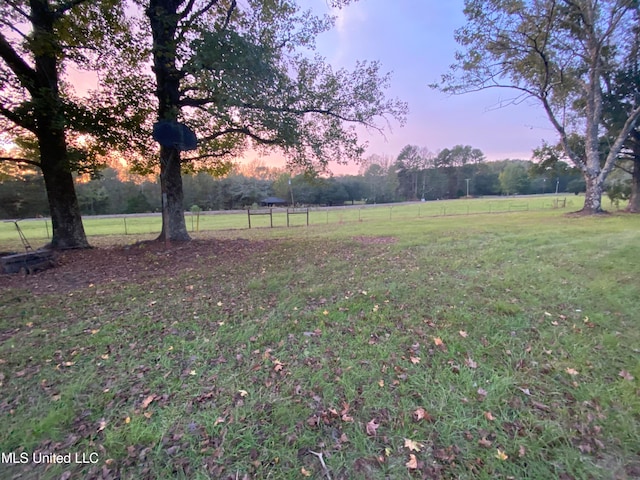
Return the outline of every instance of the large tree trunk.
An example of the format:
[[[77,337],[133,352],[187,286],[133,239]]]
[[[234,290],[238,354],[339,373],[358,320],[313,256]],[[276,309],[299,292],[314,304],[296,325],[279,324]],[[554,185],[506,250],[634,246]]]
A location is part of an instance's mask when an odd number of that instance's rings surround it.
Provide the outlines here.
[[[55,248],[85,248],[89,247],[84,230],[69,161],[65,135],[65,114],[59,91],[59,68],[57,54],[59,46],[54,40],[54,14],[46,0],[31,0],[32,21],[34,29],[34,43],[43,46],[35,51],[35,78],[38,88],[33,90],[33,100],[35,124],[35,133],[38,140],[40,152],[40,162],[47,193],[53,230],[51,246]]]
[[[153,39],[153,54],[154,62],[153,69],[156,80],[156,95],[158,99],[158,120],[176,121],[181,108],[180,101],[180,84],[181,74],[176,65],[177,47],[176,33],[180,17],[177,13],[177,9],[182,2],[178,0],[150,0],[146,13],[150,21]],[[181,174],[180,151],[174,147],[168,147],[162,146],[160,152],[160,170],[163,210],[163,219],[162,230],[158,240],[171,241],[186,241],[190,240],[186,227],[183,205],[183,188]]]
[[[584,175],[586,188],[584,207],[578,212],[584,214],[594,214],[603,213],[602,206],[602,197],[604,190],[603,182],[599,176]]]
[[[64,139],[60,140],[60,135],[56,135],[59,139],[53,138],[53,145],[45,139],[40,139],[41,157],[41,165],[49,206],[53,230],[51,247],[57,249],[88,248],[89,246],[83,226],[72,175],[66,163],[67,154]]]
[[[160,157],[161,165],[161,175],[160,175],[163,206],[163,217],[162,230],[158,240],[167,241],[188,241],[191,239],[187,231],[184,214],[183,201],[184,198],[180,162],[180,152],[176,148],[166,147],[161,147]]]

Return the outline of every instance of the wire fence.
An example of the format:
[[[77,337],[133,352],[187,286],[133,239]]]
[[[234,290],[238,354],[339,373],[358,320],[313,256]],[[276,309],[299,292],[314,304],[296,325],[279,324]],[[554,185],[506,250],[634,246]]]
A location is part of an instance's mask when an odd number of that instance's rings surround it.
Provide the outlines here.
[[[560,197],[539,196],[499,199],[470,199],[392,204],[368,205],[351,205],[328,207],[312,207],[294,210],[283,208],[219,211],[185,212],[186,227],[191,232],[255,228],[270,228],[308,226],[354,222],[383,221],[444,216],[487,214],[495,214],[541,210],[580,208],[582,200],[580,197]],[[159,234],[161,227],[161,215],[157,213],[82,217],[87,236],[110,235],[138,235]],[[52,230],[50,218],[20,220],[19,225],[27,239],[35,241],[45,241],[51,238]],[[15,244],[19,239],[13,220],[0,223],[0,244]],[[304,211],[306,215],[291,215],[292,211]]]

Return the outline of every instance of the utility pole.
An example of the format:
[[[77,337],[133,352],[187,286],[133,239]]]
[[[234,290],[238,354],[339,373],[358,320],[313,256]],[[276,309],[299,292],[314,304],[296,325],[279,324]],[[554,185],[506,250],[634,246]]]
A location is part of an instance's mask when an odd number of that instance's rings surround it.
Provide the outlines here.
[[[292,204],[292,208],[295,208],[294,196],[293,195],[292,185],[291,178],[289,178],[288,182],[290,190]]]

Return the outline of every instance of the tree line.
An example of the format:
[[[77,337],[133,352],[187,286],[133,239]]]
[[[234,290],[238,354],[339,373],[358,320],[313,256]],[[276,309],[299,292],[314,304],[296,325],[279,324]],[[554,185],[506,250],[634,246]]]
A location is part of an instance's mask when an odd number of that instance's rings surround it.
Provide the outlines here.
[[[540,169],[539,165],[531,161],[519,160],[485,161],[482,152],[469,146],[458,145],[435,154],[429,153],[428,149],[407,145],[395,159],[382,155],[371,155],[360,165],[360,174],[327,177],[303,172],[293,174],[285,169],[269,168],[256,163],[237,167],[221,178],[202,172],[183,175],[184,196],[182,209],[223,210],[256,207],[267,197],[279,197],[291,205],[324,205],[329,206],[360,202],[369,203],[386,203],[421,200],[431,200],[498,195],[519,195],[569,192],[576,193],[584,191],[585,185],[579,172],[559,162],[554,170]],[[93,178],[77,182],[75,186],[82,215],[122,214],[160,212],[162,207],[160,199],[161,186],[156,178],[126,175],[114,168],[106,168]],[[0,184],[0,218],[19,218],[45,216],[49,213],[42,175],[31,174],[6,180]]]

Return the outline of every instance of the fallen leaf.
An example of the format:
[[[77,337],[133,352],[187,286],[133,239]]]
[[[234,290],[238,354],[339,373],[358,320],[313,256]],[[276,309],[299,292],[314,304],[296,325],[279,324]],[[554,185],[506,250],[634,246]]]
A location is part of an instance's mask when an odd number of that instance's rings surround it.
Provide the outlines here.
[[[414,364],[419,364],[421,360],[420,357],[412,356],[410,358],[411,363]]]
[[[526,450],[524,446],[520,445],[518,454],[521,458],[525,456],[526,454]]]
[[[484,400],[488,393],[487,391],[480,387],[481,388],[478,388],[477,392],[479,396],[479,400]]]
[[[496,420],[495,419],[491,412],[487,411],[488,412],[484,412],[484,416],[487,420],[492,421]]]
[[[129,416],[125,418],[125,424],[129,424],[131,421],[130,417]]]
[[[418,467],[418,463],[415,455],[414,454],[410,454],[409,457],[409,461],[404,465],[406,465],[408,469],[417,469]]]
[[[98,423],[98,427],[97,431],[99,432],[104,430],[106,428],[107,424],[105,420],[103,419],[101,419]]]
[[[149,419],[154,414],[151,412],[144,412],[143,415],[145,418]]]
[[[310,472],[303,467],[302,466],[301,471],[302,475],[306,477],[310,477],[312,475],[311,472]]]
[[[497,449],[497,453],[496,453],[495,457],[503,461],[508,459],[508,455],[503,451],[499,449]]]
[[[574,376],[579,374],[579,372],[573,368],[568,367],[567,369],[566,367],[566,372],[570,375]]]
[[[464,338],[467,338],[468,336],[467,332],[462,330],[460,332],[459,330],[459,335]]]
[[[440,346],[443,345],[443,342],[441,338],[439,337],[433,337],[434,343],[436,346]]]
[[[384,387],[385,384],[384,379],[383,381],[382,379],[378,381],[378,384],[381,388]]]
[[[476,369],[477,368],[477,364],[471,357],[467,357],[465,360],[465,365],[470,368],[472,369]]]
[[[141,406],[142,409],[146,409],[149,406],[150,402],[151,404],[156,397],[156,396],[152,394],[145,398],[142,403]]]
[[[419,452],[422,445],[415,441],[410,439],[405,438],[404,441],[404,447],[408,448],[410,451],[414,451]]]
[[[624,379],[630,381],[634,380],[634,377],[629,372],[625,370],[621,370],[618,375]]]
[[[249,393],[245,390],[239,390],[238,393],[239,393],[241,397],[246,397],[248,394]]]
[[[376,436],[377,432],[377,428],[378,429],[380,425],[377,423],[375,419],[370,420],[366,425],[366,431],[367,435],[372,436]]]
[[[532,400],[531,404],[536,408],[545,411],[551,411],[551,408],[548,406],[539,402]]]
[[[484,448],[490,448],[492,445],[492,441],[489,440],[484,437],[482,439],[478,441],[478,445]]]

